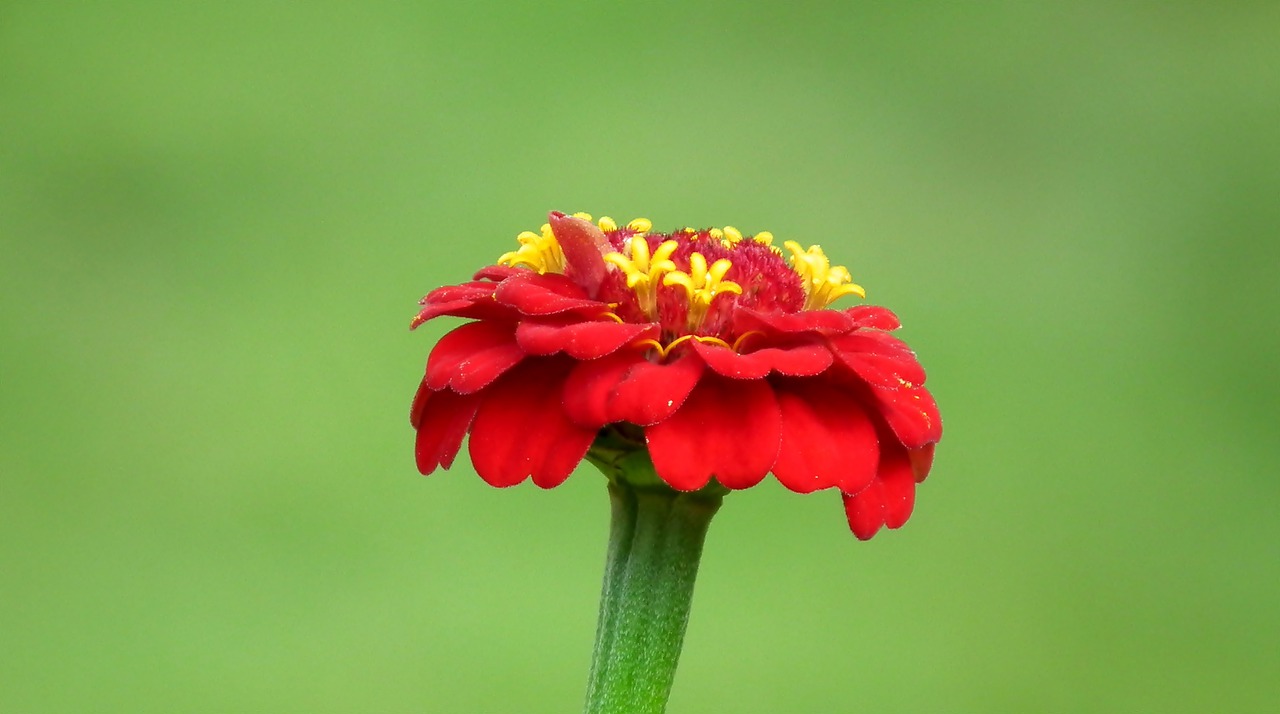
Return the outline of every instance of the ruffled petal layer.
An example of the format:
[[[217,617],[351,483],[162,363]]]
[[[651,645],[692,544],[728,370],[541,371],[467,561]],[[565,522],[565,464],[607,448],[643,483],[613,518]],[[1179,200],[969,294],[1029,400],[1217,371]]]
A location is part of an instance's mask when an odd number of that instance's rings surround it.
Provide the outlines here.
[[[713,476],[728,489],[742,489],[757,485],[775,463],[781,442],[781,413],[771,387],[763,381],[732,381],[706,374],[681,408],[669,418],[646,428],[646,439],[657,474],[675,489],[687,491],[703,488]]]
[[[555,274],[539,274],[526,271],[503,280],[494,292],[494,297],[498,303],[511,307],[523,315],[540,316],[573,312],[594,317],[608,312],[608,306],[588,298],[582,288],[563,275]]]
[[[410,330],[434,318],[445,315],[480,320],[501,318],[511,314],[511,309],[498,305],[493,299],[495,284],[487,282],[472,282],[459,285],[441,287],[431,292],[419,302],[424,307],[411,321]]]
[[[474,418],[481,394],[461,395],[448,390],[432,391],[424,384],[419,388],[411,418],[417,430],[415,453],[418,470],[424,474],[429,474],[439,467],[449,469],[459,450],[463,439]]]
[[[869,392],[877,402],[884,417],[891,429],[904,446],[909,449],[917,449],[940,440],[942,433],[942,422],[936,402],[929,391],[922,387],[886,389],[872,387]]]
[[[463,325],[446,334],[433,349],[428,359],[425,383],[434,391],[449,388],[461,394],[469,394],[487,386],[523,359],[525,355],[516,342],[514,333],[515,325],[511,323],[480,321]]]
[[[855,328],[854,319],[844,312],[828,310],[805,311],[794,313],[766,313],[739,306],[734,311],[733,320],[735,331],[739,334],[755,331],[767,334],[811,333],[822,334],[844,334]]]
[[[758,379],[774,373],[790,376],[812,376],[822,373],[832,364],[833,358],[829,349],[824,345],[815,343],[801,344],[785,347],[768,347],[744,354],[716,344],[708,344],[694,340],[691,347],[713,371],[721,375],[736,379]]]
[[[486,280],[495,282],[499,282],[509,277],[525,272],[525,269],[507,265],[490,265],[481,268],[474,274],[473,279],[477,281]]]
[[[644,360],[643,356],[633,351],[624,351],[604,358],[576,364],[565,383],[563,396],[565,412],[577,424],[584,427],[597,429],[618,420],[614,418],[613,395],[618,384],[626,379],[628,373],[638,362]]]
[[[527,362],[509,373],[485,390],[471,429],[469,452],[476,471],[486,482],[497,487],[514,486],[531,476],[534,483],[543,488],[551,488],[563,482],[583,458],[596,434],[596,429],[580,427],[569,419],[562,406],[561,397],[569,365],[559,360],[534,359]]]
[[[876,476],[880,450],[875,425],[856,396],[833,385],[813,384],[798,380],[787,382],[776,390],[782,418],[782,443],[773,471],[780,482],[790,490],[805,493],[829,487],[838,487],[844,492],[855,493],[866,488]]]
[[[579,424],[596,428],[612,422],[627,422],[640,426],[648,426],[665,420],[681,408],[704,372],[704,365],[696,356],[686,354],[665,363],[652,363],[640,351],[625,350],[601,359],[578,363],[570,375],[565,387],[565,410]]]
[[[832,372],[841,374],[843,379],[864,384],[867,396],[876,407],[901,443],[909,449],[917,449],[940,440],[942,435],[942,422],[936,402],[929,391],[923,386],[926,376],[913,351],[898,339],[884,332],[868,330],[858,330],[849,334],[832,338],[830,342],[840,369]]]
[[[902,341],[884,332],[868,330],[859,330],[852,333],[830,339],[832,348],[840,361],[869,384],[879,387],[895,389],[908,385],[920,385],[925,382],[926,376],[913,351]]]
[[[910,462],[906,452],[896,445],[885,443],[882,449],[879,469],[876,479],[863,490],[855,494],[842,493],[847,520],[854,535],[861,540],[868,540],[883,526],[892,529],[900,528],[909,518],[914,507],[915,484]]]
[[[848,309],[844,311],[853,321],[856,327],[890,331],[900,328],[901,324],[896,315],[886,307],[872,305],[860,305]]]
[[[531,355],[548,355],[563,352],[576,359],[583,360],[595,360],[610,354],[628,344],[640,339],[651,339],[657,336],[659,327],[655,324],[620,323],[612,320],[560,323],[522,322],[516,330],[516,339],[522,350]]]

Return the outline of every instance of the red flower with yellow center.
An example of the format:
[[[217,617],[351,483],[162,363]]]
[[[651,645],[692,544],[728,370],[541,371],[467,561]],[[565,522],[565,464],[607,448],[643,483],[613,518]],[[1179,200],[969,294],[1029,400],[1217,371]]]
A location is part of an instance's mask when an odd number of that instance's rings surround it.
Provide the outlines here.
[[[543,489],[559,485],[585,457],[605,469],[622,455],[646,452],[658,477],[676,490],[694,491],[715,483],[732,490],[756,486],[770,471],[787,488],[801,493],[838,488],[854,535],[867,540],[883,526],[899,528],[912,514],[916,484],[926,477],[941,430],[940,416],[914,352],[890,334],[900,323],[887,308],[865,305],[839,310],[827,307],[843,295],[865,296],[844,267],[832,266],[819,247],[785,243],[789,263],[768,232],[746,237],[733,228],[654,233],[644,218],[619,226],[612,219],[552,212],[540,233],[520,233],[519,248],[479,271],[471,282],[439,288],[425,297],[411,327],[443,314],[473,320],[447,333],[432,350],[411,411],[418,469],[425,474],[451,466],[468,432],[470,457],[480,477],[495,487],[513,486],[529,478]]]

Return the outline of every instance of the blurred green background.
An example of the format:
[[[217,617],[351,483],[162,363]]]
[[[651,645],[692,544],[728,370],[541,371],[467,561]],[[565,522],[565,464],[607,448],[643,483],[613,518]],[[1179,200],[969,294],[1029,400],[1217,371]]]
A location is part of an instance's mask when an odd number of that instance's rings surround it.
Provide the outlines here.
[[[0,16],[0,712],[574,712],[582,706],[609,509],[601,478],[586,467],[559,490],[487,488],[464,463],[427,479],[416,474],[406,410],[431,344],[450,324],[405,331],[418,297],[491,261],[553,209],[654,220],[658,227],[730,225],[821,245],[902,318],[944,411],[947,433],[910,525],[860,544],[848,533],[835,495],[794,496],[773,482],[731,497],[713,525],[671,712],[1266,712],[1280,699],[1280,442],[1275,435],[1280,363],[1280,4],[862,3],[373,3],[3,3]]]

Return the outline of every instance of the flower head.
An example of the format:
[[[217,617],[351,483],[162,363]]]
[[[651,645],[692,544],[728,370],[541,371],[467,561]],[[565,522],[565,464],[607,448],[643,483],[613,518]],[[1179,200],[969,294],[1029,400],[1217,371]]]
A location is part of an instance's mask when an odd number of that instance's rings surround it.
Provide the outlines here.
[[[732,227],[654,233],[648,219],[620,225],[611,219],[553,213],[540,231],[519,234],[519,247],[478,272],[470,282],[439,288],[424,297],[412,328],[443,314],[472,320],[446,334],[433,349],[411,410],[418,468],[425,474],[451,465],[468,433],[470,458],[482,479],[495,486],[511,486],[530,478],[543,489],[558,486],[585,457],[606,471],[620,457],[646,452],[658,477],[677,490],[693,491],[717,484],[730,490],[752,487],[770,473],[792,491],[839,490],[853,534],[867,540],[882,526],[899,528],[912,512],[916,484],[926,477],[941,430],[940,416],[914,352],[890,334],[900,323],[887,308],[863,305],[837,310],[830,305],[845,295],[866,295],[843,266],[832,266],[820,247],[785,242],[790,261],[768,232],[747,236]]]

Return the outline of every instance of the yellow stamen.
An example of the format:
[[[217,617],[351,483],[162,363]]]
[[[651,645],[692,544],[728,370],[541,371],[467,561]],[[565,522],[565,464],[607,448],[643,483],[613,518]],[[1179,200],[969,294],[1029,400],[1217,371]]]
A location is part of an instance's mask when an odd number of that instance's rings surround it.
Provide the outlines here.
[[[743,239],[742,233],[736,228],[732,226],[725,226],[723,230],[727,245],[731,246],[739,242]]]
[[[630,253],[630,257],[616,252],[606,254],[604,260],[622,270],[626,278],[627,284],[636,294],[641,309],[651,319],[657,319],[657,287],[664,276],[677,268],[669,258],[679,245],[675,240],[664,241],[650,256],[648,241],[642,236],[637,235],[627,240],[626,248]]]
[[[666,351],[661,343],[653,339],[643,339],[635,342],[634,346],[650,346],[658,353],[659,357],[665,356]]]
[[[627,224],[628,228],[641,234],[649,232],[652,228],[652,223],[650,220],[643,218],[638,218],[631,221]]]
[[[839,298],[851,294],[865,298],[865,291],[861,286],[852,283],[849,271],[844,266],[832,266],[820,247],[816,245],[809,247],[807,251],[794,241],[788,241],[783,244],[792,254],[792,267],[800,275],[807,298],[805,309],[812,310],[823,309]]]
[[[593,218],[590,214],[583,212],[578,212],[573,214],[572,213],[572,217],[578,218],[589,222],[593,220]]]
[[[757,335],[765,334],[760,331],[753,330],[745,333],[738,337],[734,342],[730,348],[735,352],[740,353],[742,345],[748,338]]]
[[[610,216],[602,216],[597,223],[602,232],[611,232],[617,230],[618,227],[616,222]]]
[[[729,349],[733,349],[725,340],[711,336],[695,336],[692,338],[705,344],[714,344]]]
[[[771,247],[774,237],[770,231],[761,231],[753,237],[754,241]]]
[[[684,288],[689,305],[688,320],[689,330],[695,330],[700,327],[712,302],[719,294],[742,294],[742,289],[739,284],[723,279],[733,265],[729,259],[719,259],[708,268],[704,255],[696,252],[690,255],[688,272],[672,271],[663,278],[663,285],[677,285]]]
[[[517,250],[503,254],[496,262],[500,265],[518,266],[523,265],[540,273],[563,273],[565,268],[565,258],[549,224],[543,224],[540,234],[525,230],[516,237],[521,246]]]
[[[707,344],[713,344],[730,349],[734,349],[727,342],[719,338],[711,336],[683,335],[665,346],[656,340],[650,339],[639,340],[632,345],[650,347],[656,351],[659,359],[666,359],[676,347],[686,342],[695,340]]]
[[[660,356],[664,358],[670,354],[677,346],[683,343],[694,339],[694,335],[684,335],[677,338],[660,350]]]

